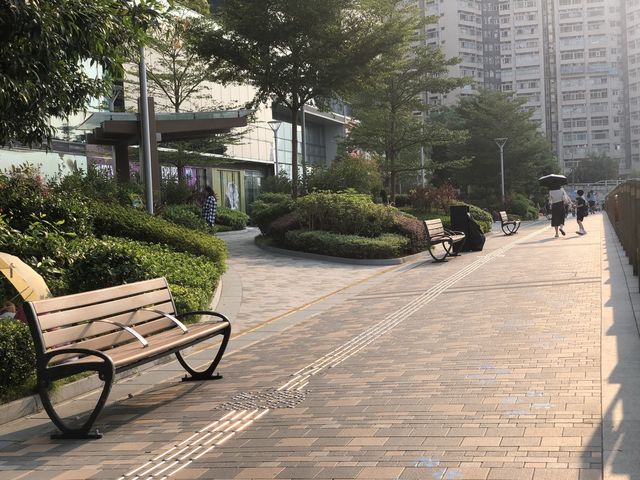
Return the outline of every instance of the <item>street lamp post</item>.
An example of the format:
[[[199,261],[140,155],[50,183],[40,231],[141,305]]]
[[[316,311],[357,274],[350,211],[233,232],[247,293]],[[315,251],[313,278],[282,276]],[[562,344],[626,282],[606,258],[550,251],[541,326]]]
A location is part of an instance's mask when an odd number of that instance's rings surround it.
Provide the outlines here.
[[[277,120],[272,120],[267,122],[272,130],[274,134],[274,150],[275,172],[276,177],[279,173],[278,162],[277,133],[282,123]]]
[[[508,138],[498,138],[494,139],[495,143],[497,144],[500,150],[500,154],[501,176],[501,188],[502,200],[503,206],[505,203],[505,193],[504,170],[504,157],[503,152],[504,146],[508,140]]]

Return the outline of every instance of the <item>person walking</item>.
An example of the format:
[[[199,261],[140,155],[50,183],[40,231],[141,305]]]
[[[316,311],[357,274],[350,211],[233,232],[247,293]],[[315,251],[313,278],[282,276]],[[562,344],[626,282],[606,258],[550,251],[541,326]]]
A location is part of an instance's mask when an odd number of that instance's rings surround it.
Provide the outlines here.
[[[551,204],[551,209],[552,215],[551,222],[551,226],[555,228],[555,238],[559,236],[559,231],[563,236],[566,235],[563,227],[566,213],[565,206],[571,202],[565,190],[561,186],[559,189],[551,190],[549,192],[549,200]]]
[[[206,199],[202,207],[202,211],[201,216],[210,227],[214,226],[215,222],[217,207],[217,200],[215,194],[213,190],[210,186],[206,186],[204,190],[206,195]]]
[[[584,227],[582,222],[589,212],[589,206],[586,199],[584,197],[584,191],[578,189],[576,199],[576,217],[579,229],[576,233],[579,235],[583,235],[587,233]]]

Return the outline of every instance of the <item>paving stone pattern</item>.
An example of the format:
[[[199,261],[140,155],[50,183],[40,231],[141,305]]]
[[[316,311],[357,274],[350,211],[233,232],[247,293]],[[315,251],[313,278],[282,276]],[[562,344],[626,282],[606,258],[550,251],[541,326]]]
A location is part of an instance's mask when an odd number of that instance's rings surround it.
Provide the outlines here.
[[[358,292],[294,326],[223,359],[225,379],[214,382],[161,384],[147,392],[107,408],[97,422],[106,437],[94,442],[56,442],[49,440],[40,416],[26,421],[0,440],[0,479],[78,479],[159,478],[181,466],[171,479],[422,479],[593,480],[602,478],[601,383],[601,262],[602,216],[587,218],[588,235],[555,239],[540,224],[524,227],[516,237],[491,236],[484,252],[468,253],[440,265],[425,261],[392,268],[315,267],[310,270],[311,279],[323,284],[316,289],[307,285],[302,264],[295,265],[295,288],[310,289],[307,298],[370,277]],[[197,459],[195,451],[179,461],[165,452],[224,416],[238,399],[260,399],[260,418],[232,436]],[[297,372],[326,355],[331,360],[290,395],[273,396],[273,390],[288,385]],[[373,325],[392,325],[384,334],[345,355],[333,354]],[[457,281],[405,315],[405,306],[457,274]],[[261,270],[254,284],[250,272],[236,263],[237,274],[242,276],[242,295],[250,283],[255,294],[269,275]],[[263,320],[282,313],[296,304],[277,302],[265,306]],[[246,304],[237,310],[248,319],[243,326],[257,325],[257,304]],[[479,267],[477,261],[517,240],[518,244]],[[161,465],[149,476],[129,473],[147,463]],[[277,397],[283,401],[268,404],[262,400]],[[331,281],[339,271],[345,276]],[[286,259],[277,259],[286,270]]]

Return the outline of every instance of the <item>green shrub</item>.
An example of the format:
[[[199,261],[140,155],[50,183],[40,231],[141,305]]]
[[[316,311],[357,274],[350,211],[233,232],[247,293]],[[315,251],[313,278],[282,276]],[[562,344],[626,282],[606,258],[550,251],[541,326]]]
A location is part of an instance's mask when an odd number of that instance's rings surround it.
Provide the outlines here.
[[[493,221],[492,215],[488,212],[474,205],[461,202],[456,202],[456,205],[465,205],[469,207],[469,212],[474,220],[479,224],[481,228],[483,233],[490,232]]]
[[[409,194],[396,194],[395,199],[395,206],[399,208],[402,207],[410,206],[411,204],[411,199]]]
[[[293,230],[286,233],[284,244],[289,249],[339,257],[358,259],[383,259],[400,257],[410,250],[410,242],[408,238],[395,234],[384,234],[376,238],[351,235],[345,235],[322,231]]]
[[[174,178],[163,178],[161,182],[161,197],[164,204],[169,205],[179,205],[186,204],[194,196],[194,189],[187,185],[185,181],[179,182]]]
[[[308,189],[311,191],[330,191],[337,192],[352,189],[357,192],[376,196],[382,187],[382,179],[377,162],[362,156],[354,156],[343,150],[340,155],[327,167],[316,167],[308,174]]]
[[[117,202],[125,206],[131,206],[135,202],[140,204],[139,208],[144,209],[144,185],[134,180],[126,182],[116,181],[109,172],[99,169],[95,166],[89,164],[86,173],[80,170],[60,178],[55,188],[62,191],[70,191],[79,192],[87,198],[103,202]]]
[[[311,230],[319,230],[348,235],[355,235],[371,237],[376,237],[385,232],[391,231],[393,226],[394,210],[386,206],[374,203],[369,195],[353,193],[316,192],[298,199],[296,205],[296,212],[301,224]]]
[[[274,239],[278,243],[282,243],[284,240],[284,236],[287,232],[292,230],[296,230],[300,228],[300,223],[297,215],[295,212],[291,212],[275,220],[269,225],[268,229],[270,233],[270,237]]]
[[[268,229],[271,222],[293,211],[295,207],[295,203],[292,199],[290,195],[283,193],[263,193],[250,205],[250,214],[252,222],[260,229],[263,234],[268,235],[269,233]]]
[[[292,189],[292,184],[290,180],[285,172],[281,170],[277,175],[273,176],[269,176],[263,179],[261,185],[261,191],[265,193],[277,193],[291,195]]]
[[[5,396],[10,389],[23,385],[35,376],[35,353],[32,338],[28,327],[20,321],[12,319],[4,319],[0,321],[0,396]]]
[[[176,250],[206,257],[219,265],[220,270],[224,271],[224,263],[227,253],[226,247],[223,241],[213,235],[192,230],[172,223],[157,217],[150,216],[146,213],[114,204],[94,203],[93,208],[95,214],[94,229],[96,234],[100,236],[112,236],[125,237],[145,242],[168,245]]]
[[[74,190],[63,191],[45,183],[38,170],[33,167],[28,166],[13,167],[6,173],[0,173],[0,211],[5,214],[12,227],[22,231],[28,227],[34,217],[56,223],[60,231],[69,232],[82,236],[90,234],[92,222],[88,203]]]
[[[512,212],[520,218],[524,220],[534,220],[538,218],[538,210],[532,201],[522,194],[517,193],[513,193],[509,195],[507,203],[510,212]]]
[[[247,225],[249,218],[249,216],[243,212],[238,210],[233,210],[229,208],[221,206],[217,208],[216,219],[216,225],[222,225],[231,227],[232,230],[243,230]]]
[[[97,289],[159,277],[166,277],[174,297],[179,312],[203,309],[207,308],[215,286],[218,282],[221,272],[214,262],[204,257],[175,251],[165,246],[150,244],[119,238],[107,238],[103,240],[87,239],[74,242],[74,247],[78,252],[78,257],[74,263],[66,272],[67,283],[71,293]]]
[[[0,214],[0,250],[18,257],[42,276],[50,290],[55,295],[65,294],[66,288],[62,272],[73,260],[73,254],[67,247],[67,240],[75,236],[69,233],[61,232],[57,225],[42,219],[32,218],[31,223],[22,231],[13,228],[6,221],[6,217]]]
[[[194,230],[205,231],[209,230],[209,225],[200,217],[200,208],[194,204],[184,204],[182,205],[168,205],[164,207],[161,213],[161,217],[168,221]]]

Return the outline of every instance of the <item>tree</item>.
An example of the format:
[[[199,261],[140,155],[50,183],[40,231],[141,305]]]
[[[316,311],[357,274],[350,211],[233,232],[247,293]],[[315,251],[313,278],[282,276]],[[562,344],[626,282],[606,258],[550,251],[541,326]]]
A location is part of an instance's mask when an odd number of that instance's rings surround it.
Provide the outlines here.
[[[472,159],[468,167],[457,173],[455,179],[457,184],[481,191],[485,195],[500,198],[501,190],[501,177],[500,152],[495,140],[499,137],[508,139],[504,147],[504,160],[505,192],[511,191],[529,196],[539,194],[540,190],[537,180],[541,175],[557,172],[558,165],[553,156],[551,146],[531,119],[533,113],[532,109],[525,107],[526,100],[507,93],[490,90],[481,90],[478,95],[462,98],[455,110],[460,126],[470,132],[468,141],[450,149],[453,158],[467,157]]]
[[[108,93],[110,86],[109,78],[121,78],[123,63],[128,52],[136,49],[144,39],[145,32],[156,20],[159,8],[155,0],[143,0],[136,2],[117,0],[50,0],[44,1],[0,0],[0,146],[16,140],[29,145],[51,140],[56,130],[49,123],[50,117],[65,117],[85,109],[90,97],[100,97]],[[83,66],[84,61],[101,68],[105,75],[101,78],[90,75]]]
[[[337,192],[352,189],[360,193],[367,193],[377,197],[382,187],[382,181],[379,169],[379,165],[377,161],[364,155],[349,152],[342,150],[334,161],[327,167],[315,167],[309,176],[309,184],[310,190],[328,190]]]
[[[171,11],[151,36],[149,43],[150,56],[145,62],[148,82],[148,89],[161,109],[169,109],[176,113],[192,110],[196,104],[198,110],[217,110],[234,108],[212,100],[209,91],[214,76],[207,66],[189,47],[189,32],[200,14],[178,7]],[[162,146],[170,149],[160,151],[160,160],[176,166],[178,183],[183,183],[185,167],[189,165],[211,165],[212,158],[201,153],[224,153],[224,146],[239,143],[246,130],[213,135],[202,139],[179,141],[169,143],[165,142]],[[181,0],[177,3],[200,12],[208,10],[208,3],[204,0]],[[131,71],[129,74],[133,84],[137,83],[137,72]]]
[[[416,172],[422,168],[420,161],[420,148],[457,142],[464,140],[464,133],[459,130],[448,129],[441,123],[429,118],[430,107],[422,100],[426,93],[445,93],[469,83],[469,79],[447,77],[447,71],[449,67],[458,63],[458,59],[447,59],[439,49],[412,45],[407,42],[399,54],[381,59],[377,73],[370,81],[363,83],[357,93],[349,98],[354,116],[358,121],[348,134],[351,145],[383,155],[382,170],[390,190],[391,202],[395,201],[397,179],[399,175],[408,172]],[[415,28],[419,26],[420,20],[416,20]]]
[[[356,83],[357,79],[369,74],[373,63],[379,55],[395,52],[406,36],[412,22],[402,0],[330,0],[316,1],[272,0],[226,0],[211,21],[202,21],[194,36],[197,52],[217,69],[221,82],[247,82],[257,89],[253,105],[275,100],[290,110],[292,130],[292,195],[297,196],[298,176],[298,114],[305,103],[313,100],[319,105],[326,105],[329,99],[342,98]]]
[[[570,175],[571,181],[579,183],[594,183],[601,180],[617,179],[619,175],[619,165],[618,161],[609,157],[604,153],[595,153],[593,152],[588,155],[588,158],[580,162]]]

